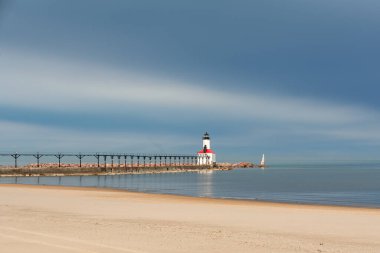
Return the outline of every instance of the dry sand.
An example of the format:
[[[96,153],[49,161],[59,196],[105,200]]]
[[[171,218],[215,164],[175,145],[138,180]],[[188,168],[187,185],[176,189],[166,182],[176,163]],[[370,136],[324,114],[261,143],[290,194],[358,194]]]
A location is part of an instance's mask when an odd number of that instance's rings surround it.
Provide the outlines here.
[[[56,252],[129,252],[133,253],[154,252],[340,252],[344,253],[355,252],[380,252],[380,209],[329,207],[306,205],[278,204],[249,201],[220,200],[95,189],[9,185],[0,187],[0,253],[23,252],[33,253]]]

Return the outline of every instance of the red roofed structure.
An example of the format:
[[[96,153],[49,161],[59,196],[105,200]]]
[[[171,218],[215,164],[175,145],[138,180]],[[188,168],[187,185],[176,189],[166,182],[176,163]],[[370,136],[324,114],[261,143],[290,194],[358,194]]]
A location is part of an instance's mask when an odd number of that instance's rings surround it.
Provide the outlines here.
[[[199,151],[198,154],[203,154],[208,153],[215,154],[215,152],[211,149],[206,149],[206,153],[203,149]]]

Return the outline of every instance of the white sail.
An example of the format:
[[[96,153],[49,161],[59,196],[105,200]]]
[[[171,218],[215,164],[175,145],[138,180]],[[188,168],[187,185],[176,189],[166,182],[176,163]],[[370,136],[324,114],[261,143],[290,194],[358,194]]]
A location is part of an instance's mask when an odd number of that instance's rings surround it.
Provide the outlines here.
[[[260,164],[260,166],[265,166],[265,156],[263,153],[262,158]]]

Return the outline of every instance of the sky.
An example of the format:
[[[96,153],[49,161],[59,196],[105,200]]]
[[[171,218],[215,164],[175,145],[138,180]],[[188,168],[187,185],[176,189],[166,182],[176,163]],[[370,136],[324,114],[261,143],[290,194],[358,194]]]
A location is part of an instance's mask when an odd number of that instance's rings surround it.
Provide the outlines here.
[[[375,0],[322,0],[318,1],[302,0],[168,1],[117,1],[0,0],[0,152],[96,152],[193,154],[201,148],[201,137],[206,130],[210,133],[212,149],[216,152],[218,161],[258,161],[264,152],[268,161],[291,160],[329,160],[378,159],[380,152],[380,2]]]

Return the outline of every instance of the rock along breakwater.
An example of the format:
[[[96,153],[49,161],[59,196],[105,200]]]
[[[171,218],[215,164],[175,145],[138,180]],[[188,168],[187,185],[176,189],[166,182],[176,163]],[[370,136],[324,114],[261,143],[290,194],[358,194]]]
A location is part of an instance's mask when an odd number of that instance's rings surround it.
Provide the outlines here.
[[[20,167],[0,167],[0,177],[13,176],[68,176],[73,175],[77,176],[82,175],[103,175],[126,174],[142,174],[165,173],[194,172],[198,172],[208,170],[227,170],[232,169],[232,166],[222,165],[224,166],[212,165],[175,165],[153,166],[130,166],[126,167],[122,166],[113,167],[109,164],[104,167],[99,167],[93,164],[82,164],[81,167],[79,165],[71,164],[69,166],[65,165],[58,166],[54,164],[40,164],[38,167],[31,165]]]

